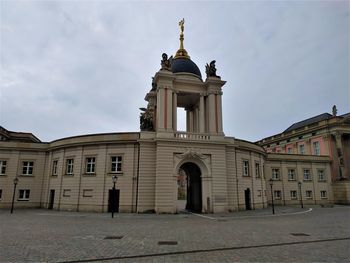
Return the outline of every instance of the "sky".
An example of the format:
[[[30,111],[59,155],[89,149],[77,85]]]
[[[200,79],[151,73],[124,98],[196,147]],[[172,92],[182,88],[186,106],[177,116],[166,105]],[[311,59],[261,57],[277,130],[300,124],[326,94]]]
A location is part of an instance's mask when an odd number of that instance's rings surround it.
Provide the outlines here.
[[[98,133],[139,131],[139,108],[147,106],[144,96],[151,88],[152,77],[160,68],[161,53],[174,55],[179,47],[179,21],[185,17],[185,35],[184,46],[205,77],[205,64],[216,59],[217,75],[227,82],[223,88],[223,123],[225,135],[250,141],[254,141],[282,132],[294,123],[326,112],[330,113],[333,105],[337,106],[339,115],[350,112],[349,47],[349,1],[166,1],[1,1],[0,8],[0,126],[12,131],[31,132],[44,142],[71,136]],[[179,119],[179,126],[183,127],[184,119]]]

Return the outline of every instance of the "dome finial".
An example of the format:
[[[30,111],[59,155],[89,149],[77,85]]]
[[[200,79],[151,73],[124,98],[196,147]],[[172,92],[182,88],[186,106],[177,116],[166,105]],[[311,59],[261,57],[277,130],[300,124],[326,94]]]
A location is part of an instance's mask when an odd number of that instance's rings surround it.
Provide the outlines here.
[[[178,58],[190,58],[187,52],[184,48],[183,42],[184,40],[184,25],[185,21],[184,18],[179,22],[180,30],[180,49],[176,52],[175,59]]]

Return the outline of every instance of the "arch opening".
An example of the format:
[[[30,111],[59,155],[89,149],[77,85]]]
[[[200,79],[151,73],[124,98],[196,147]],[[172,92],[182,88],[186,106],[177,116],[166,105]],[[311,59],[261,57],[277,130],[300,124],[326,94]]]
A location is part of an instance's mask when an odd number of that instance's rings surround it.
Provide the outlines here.
[[[196,164],[191,162],[187,162],[182,165],[179,170],[178,185],[178,200],[182,200],[186,201],[185,208],[186,210],[199,213],[202,212],[202,189],[201,170]]]

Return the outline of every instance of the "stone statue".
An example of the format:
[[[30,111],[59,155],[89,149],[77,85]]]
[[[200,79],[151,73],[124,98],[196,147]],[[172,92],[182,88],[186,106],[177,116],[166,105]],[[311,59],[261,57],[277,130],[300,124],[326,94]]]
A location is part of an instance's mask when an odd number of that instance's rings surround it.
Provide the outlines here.
[[[171,71],[171,65],[173,57],[172,55],[168,60],[168,55],[165,53],[163,53],[162,56],[161,65],[161,69],[163,70],[167,70]]]
[[[152,87],[151,91],[155,91],[157,89],[157,85],[154,81],[154,77],[152,77]]]
[[[212,61],[211,61],[209,65],[207,63],[206,66],[206,71],[207,77],[216,77],[220,78],[220,77],[216,75],[216,70],[215,63],[216,61],[214,60]]]
[[[154,131],[153,124],[153,111],[152,109],[148,107],[147,109],[145,108],[140,108],[141,112],[142,111],[140,115],[140,127],[141,131]]]
[[[337,116],[337,108],[335,104],[332,108],[332,112],[334,118],[335,117]]]

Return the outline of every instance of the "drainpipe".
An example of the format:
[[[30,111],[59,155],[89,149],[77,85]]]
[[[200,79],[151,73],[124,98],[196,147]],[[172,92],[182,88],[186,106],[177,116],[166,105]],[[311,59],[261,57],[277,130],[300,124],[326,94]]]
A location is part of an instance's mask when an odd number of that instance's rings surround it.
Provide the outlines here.
[[[137,142],[138,146],[138,150],[137,165],[137,170],[136,187],[136,196],[135,211],[137,214],[138,208],[138,193],[139,183],[139,179],[140,163],[140,144],[141,143]]]

